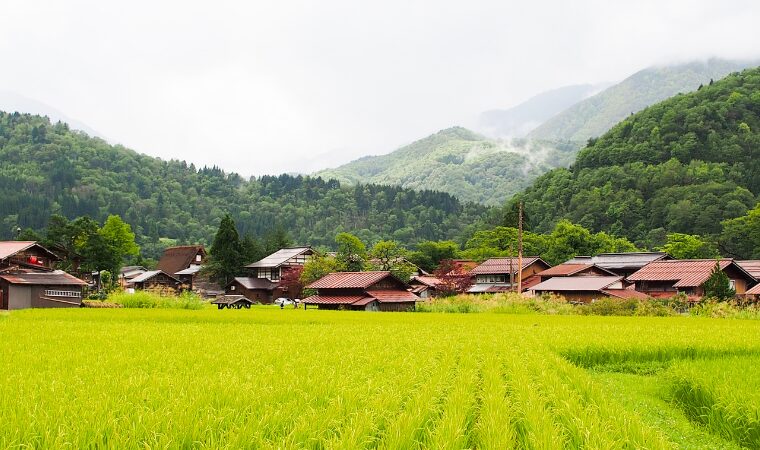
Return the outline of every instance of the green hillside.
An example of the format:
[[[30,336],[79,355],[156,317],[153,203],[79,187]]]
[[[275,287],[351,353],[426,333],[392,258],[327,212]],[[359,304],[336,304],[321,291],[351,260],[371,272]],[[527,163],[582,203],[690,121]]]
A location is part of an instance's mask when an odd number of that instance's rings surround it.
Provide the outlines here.
[[[702,84],[708,84],[711,79],[717,80],[733,72],[756,65],[758,63],[712,59],[705,62],[694,62],[680,65],[648,68],[638,72],[598,94],[579,102],[540,125],[526,136],[531,139],[576,141],[583,144],[590,138],[600,136],[626,117],[651,105],[680,93],[695,91]]]
[[[337,168],[322,171],[315,174],[327,178],[334,178],[344,183],[354,183],[365,182],[401,186],[414,189],[431,189],[449,193],[462,200],[492,205],[501,205],[510,197],[528,186],[533,179],[552,168],[569,165],[575,155],[573,146],[534,141],[517,140],[509,141],[491,140],[464,128],[455,127],[444,130],[406,146],[386,155],[365,157]]]
[[[760,191],[760,67],[736,73],[690,94],[678,95],[629,117],[583,149],[571,169],[557,169],[539,178],[523,195],[529,216],[538,230],[548,230],[562,217],[594,230],[603,230],[628,237],[644,246],[660,244],[666,232],[679,232],[720,237],[721,243],[729,240],[725,228],[732,223],[722,221],[743,216],[757,204]],[[753,252],[749,247],[739,251],[723,248],[724,253],[744,257]]]
[[[339,182],[310,177],[268,176],[247,180],[214,167],[198,169],[182,161],[164,161],[72,131],[64,123],[51,124],[47,118],[25,114],[0,113],[0,239],[10,239],[17,226],[39,230],[45,227],[51,214],[56,213],[72,218],[86,214],[102,222],[110,214],[118,214],[132,225],[146,256],[156,256],[163,247],[175,243],[209,243],[221,218],[228,211],[236,221],[241,233],[260,237],[275,229],[286,229],[295,243],[332,246],[336,233],[349,229],[369,243],[381,238],[397,240],[407,245],[426,239],[458,239],[476,225],[487,209],[481,206],[464,204],[445,193],[364,184],[350,187],[341,186]]]

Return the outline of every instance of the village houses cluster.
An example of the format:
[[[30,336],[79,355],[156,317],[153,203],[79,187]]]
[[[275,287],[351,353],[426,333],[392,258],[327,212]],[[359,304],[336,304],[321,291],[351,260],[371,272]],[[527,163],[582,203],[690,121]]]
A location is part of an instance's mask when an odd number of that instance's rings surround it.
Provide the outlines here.
[[[730,259],[676,260],[661,252],[635,252],[579,256],[553,267],[539,257],[509,258],[492,258],[480,263],[467,260],[449,261],[452,268],[448,275],[467,280],[464,291],[472,294],[499,293],[519,290],[528,296],[559,295],[574,303],[587,303],[603,298],[628,299],[666,298],[681,293],[696,301],[705,295],[704,285],[718,265],[738,297],[751,300],[760,300],[760,261],[742,261]],[[217,286],[200,271],[208,257],[203,245],[168,247],[153,271],[140,266],[123,266],[119,278],[120,287],[128,291],[148,289],[190,290],[210,299],[221,308],[238,308],[256,303],[270,304],[281,298],[297,299],[301,294],[282,282],[288,270],[305,265],[316,253],[311,247],[284,248],[244,267],[246,276],[236,277],[226,286]],[[32,241],[0,241],[0,310],[45,307],[79,307],[91,283],[55,268],[58,258],[55,253]],[[439,294],[447,281],[418,269],[409,280],[403,280],[386,271],[345,272],[331,273],[304,287],[312,294],[301,300],[304,307],[376,311],[407,311]]]

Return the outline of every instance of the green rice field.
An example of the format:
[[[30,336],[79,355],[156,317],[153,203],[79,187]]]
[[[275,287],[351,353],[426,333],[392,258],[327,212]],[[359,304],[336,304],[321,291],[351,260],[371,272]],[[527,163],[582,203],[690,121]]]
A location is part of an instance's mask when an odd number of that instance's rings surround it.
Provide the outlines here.
[[[711,449],[760,448],[760,321],[685,317],[615,317],[490,314],[380,313],[303,310],[256,307],[249,310],[105,309],[26,310],[0,315],[0,448],[188,448],[449,449],[664,448]]]

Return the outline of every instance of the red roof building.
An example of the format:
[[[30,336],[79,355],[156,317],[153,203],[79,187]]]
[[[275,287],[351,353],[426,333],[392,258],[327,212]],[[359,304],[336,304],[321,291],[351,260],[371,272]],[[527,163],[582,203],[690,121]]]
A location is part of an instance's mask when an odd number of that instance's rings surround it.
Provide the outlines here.
[[[704,293],[703,285],[710,276],[716,264],[716,260],[708,259],[700,260],[672,260],[656,261],[648,264],[627,278],[628,280],[634,282],[637,290],[653,297],[669,297],[681,292],[692,297],[702,297]],[[719,263],[720,269],[728,276],[732,287],[738,295],[744,294],[750,286],[754,285],[757,281],[753,276],[731,259],[721,259]]]
[[[625,282],[622,276],[601,276],[589,275],[587,276],[561,276],[553,277],[535,286],[530,290],[537,295],[550,294],[559,295],[572,302],[589,303],[597,299],[610,297],[623,299],[632,298],[648,298],[645,294],[629,289],[630,284]]]
[[[539,273],[552,267],[539,257],[524,257],[522,261],[522,267],[520,271],[518,258],[514,257],[496,258],[492,258],[487,260],[470,271],[470,275],[474,277],[474,282],[468,293],[486,293],[510,291],[515,289],[511,284],[512,280],[516,285],[518,278],[518,274],[522,273],[523,287],[523,291],[540,280],[534,277]]]
[[[542,282],[554,277],[567,277],[590,276],[618,276],[614,272],[597,266],[593,264],[571,263],[564,263],[548,269],[537,274],[540,278]]]
[[[437,287],[441,282],[441,280],[433,276],[426,275],[422,276],[413,276],[409,283],[411,287],[410,291],[419,296],[420,298],[425,299],[435,296]]]
[[[406,311],[414,309],[416,303],[420,298],[408,290],[409,286],[405,283],[386,271],[373,271],[369,272],[345,272],[331,273],[307,286],[308,289],[317,289],[317,294],[303,299],[304,306],[316,305],[321,309],[342,309],[376,311]]]
[[[742,268],[760,282],[760,260],[738,260],[734,262]]]

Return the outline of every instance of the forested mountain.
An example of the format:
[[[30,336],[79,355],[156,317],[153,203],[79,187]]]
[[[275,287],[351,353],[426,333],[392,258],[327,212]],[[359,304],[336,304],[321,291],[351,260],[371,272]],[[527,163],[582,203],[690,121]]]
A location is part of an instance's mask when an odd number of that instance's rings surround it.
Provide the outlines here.
[[[182,161],[164,161],[72,131],[64,123],[51,124],[46,117],[15,113],[0,113],[0,238],[11,238],[17,226],[39,230],[45,227],[51,214],[56,213],[71,218],[87,215],[101,222],[110,214],[118,214],[131,225],[146,256],[155,257],[163,247],[176,243],[209,243],[223,215],[230,212],[242,233],[260,237],[274,230],[287,230],[295,244],[332,245],[337,232],[350,230],[367,242],[391,238],[408,245],[426,239],[461,239],[476,226],[487,210],[483,206],[464,204],[446,193],[362,184],[345,188],[338,182],[309,177],[269,176],[247,180],[216,168],[197,168]]]
[[[523,195],[528,215],[537,230],[550,230],[559,219],[566,218],[593,230],[603,230],[631,238],[640,245],[651,247],[661,244],[667,231],[713,236],[723,243],[733,240],[735,248],[739,241],[750,239],[750,235],[727,236],[727,226],[737,230],[748,225],[754,213],[741,222],[721,222],[746,215],[757,203],[760,192],[760,67],[736,73],[691,93],[678,95],[628,117],[581,151],[571,169],[557,169],[539,178]],[[749,251],[734,251],[723,247],[724,253],[747,258]]]
[[[730,61],[718,59],[711,59],[705,62],[695,62],[679,65],[647,68],[636,73],[622,81],[589,98],[579,102],[546,121],[527,135],[530,139],[574,141],[582,145],[590,138],[600,136],[625,117],[642,109],[680,93],[695,91],[699,86],[724,77],[730,73],[754,66],[757,62]]]
[[[479,118],[478,129],[488,136],[500,138],[523,137],[551,117],[563,111],[569,107],[609,87],[610,83],[602,83],[600,84],[586,84],[567,86],[543,92],[511,108],[490,110],[482,113]]]
[[[529,185],[531,181],[551,168],[567,166],[573,160],[576,149],[570,145],[559,145],[547,142],[518,140],[492,140],[461,127],[453,127],[439,132],[386,155],[365,157],[337,168],[324,170],[316,174],[325,178],[333,178],[345,183],[365,182],[401,186],[414,189],[432,189],[450,193],[463,201],[469,201],[492,205],[501,205],[507,199]]]

